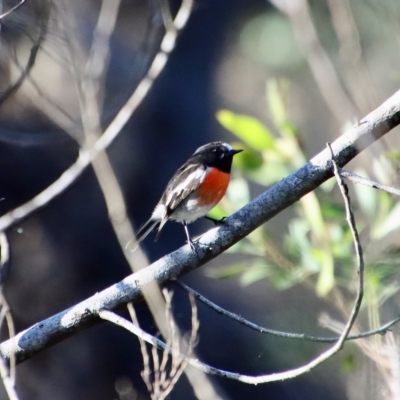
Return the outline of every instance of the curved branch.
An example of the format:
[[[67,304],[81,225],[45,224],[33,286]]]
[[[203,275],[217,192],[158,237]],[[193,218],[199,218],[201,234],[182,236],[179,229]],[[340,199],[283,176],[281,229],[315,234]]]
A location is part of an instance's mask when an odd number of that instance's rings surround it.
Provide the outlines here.
[[[264,327],[254,323],[239,315],[221,307],[185,284],[179,281],[174,282],[174,284],[192,295],[198,300],[218,313],[234,320],[258,332],[275,336],[287,339],[295,339],[323,343],[335,343],[339,338],[338,336],[332,337],[315,336],[303,333],[297,333],[280,331]],[[346,340],[352,340],[369,337],[378,334],[382,335],[384,334],[400,321],[400,316],[376,329],[352,335],[347,336]]]

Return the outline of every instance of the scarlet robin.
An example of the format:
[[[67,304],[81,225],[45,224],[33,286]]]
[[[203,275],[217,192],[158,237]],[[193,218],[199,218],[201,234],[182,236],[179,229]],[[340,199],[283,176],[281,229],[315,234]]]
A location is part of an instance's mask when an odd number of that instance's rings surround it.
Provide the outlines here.
[[[170,219],[183,223],[187,239],[193,250],[195,250],[193,242],[190,238],[187,225],[200,217],[204,217],[219,202],[226,192],[230,179],[230,175],[233,156],[243,150],[233,149],[229,144],[220,141],[209,143],[198,148],[194,153],[176,172],[169,182],[160,200],[156,206],[150,218],[136,233],[136,247],[152,230],[157,230],[156,241],[164,224]]]

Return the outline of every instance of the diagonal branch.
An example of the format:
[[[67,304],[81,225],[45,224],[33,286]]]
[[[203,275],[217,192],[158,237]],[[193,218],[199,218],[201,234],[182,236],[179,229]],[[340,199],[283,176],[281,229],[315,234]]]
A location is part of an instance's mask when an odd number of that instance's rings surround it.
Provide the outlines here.
[[[120,282],[70,308],[55,315],[21,332],[14,338],[0,344],[0,351],[6,359],[14,352],[19,362],[48,347],[72,335],[77,331],[99,322],[98,313],[99,309],[114,309],[131,301],[136,303],[142,300],[141,287],[154,280],[161,286],[204,264],[215,257],[267,221],[317,187],[332,176],[331,157],[329,150],[325,149],[301,168],[259,196],[226,220],[224,224],[205,233],[199,240],[197,247],[198,256],[193,253],[188,245],[181,248],[157,261],[145,269],[129,276]],[[345,165],[364,149],[394,128],[400,123],[400,90],[377,109],[368,115],[358,124],[336,140],[332,145],[338,167]]]
[[[400,190],[391,186],[386,185],[363,177],[354,173],[349,172],[343,169],[339,169],[340,173],[341,176],[356,184],[360,184],[371,187],[372,188],[382,190],[395,195],[400,196]]]

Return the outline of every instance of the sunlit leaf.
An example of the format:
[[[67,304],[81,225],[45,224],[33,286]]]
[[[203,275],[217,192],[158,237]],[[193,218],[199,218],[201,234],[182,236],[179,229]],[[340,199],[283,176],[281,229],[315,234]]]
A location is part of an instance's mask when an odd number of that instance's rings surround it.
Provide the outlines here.
[[[227,216],[226,213],[220,204],[216,205],[211,211],[207,213],[207,217],[208,216],[211,218],[219,220],[222,218]]]
[[[344,221],[345,215],[345,207],[342,205],[335,204],[326,202],[322,202],[324,203],[321,203],[321,209],[323,217],[329,219],[335,220],[336,219],[343,219]]]
[[[333,255],[329,252],[324,251],[320,254],[322,255],[321,260],[321,267],[317,282],[316,291],[319,296],[324,297],[331,291],[335,284],[334,269],[334,262],[332,256]]]
[[[205,275],[210,278],[218,279],[227,278],[231,278],[239,275],[243,273],[246,269],[248,265],[245,263],[239,263],[237,264],[233,264],[228,266],[216,268],[209,268],[205,270]]]
[[[357,362],[355,357],[354,354],[347,354],[342,360],[342,361],[341,365],[344,372],[348,373],[353,372],[356,370],[357,366]]]
[[[285,290],[293,286],[294,284],[298,282],[298,281],[294,275],[286,271],[280,270],[276,270],[276,274],[275,272],[271,277],[271,280],[274,286],[275,287],[279,290]]]
[[[283,81],[286,83],[279,82],[275,79],[270,79],[267,83],[267,96],[268,104],[271,114],[276,126],[280,126],[287,121],[287,116],[286,107],[282,91],[283,91],[282,86],[284,84],[288,85],[287,81]]]
[[[274,146],[274,138],[268,128],[257,119],[250,116],[236,114],[228,110],[220,110],[217,114],[217,119],[222,126],[234,134],[246,144],[255,150],[260,151],[267,149],[272,149]]]
[[[260,168],[263,164],[263,159],[260,153],[253,150],[247,147],[248,148],[244,148],[244,151],[235,156],[234,161],[234,165],[239,168],[245,172],[251,172]]]
[[[321,211],[320,204],[317,197],[316,197],[315,193],[311,192],[301,198],[300,201],[305,217],[310,224],[313,233],[321,240],[326,240],[326,234],[324,222]]]
[[[246,269],[240,277],[240,281],[242,285],[246,286],[266,278],[270,275],[270,269],[268,264],[258,260],[253,263],[254,264],[249,264]]]
[[[263,186],[269,186],[281,180],[290,173],[290,171],[286,163],[278,161],[274,162],[267,162],[262,165],[259,169],[252,171],[248,171],[247,174],[248,177],[255,182]]]

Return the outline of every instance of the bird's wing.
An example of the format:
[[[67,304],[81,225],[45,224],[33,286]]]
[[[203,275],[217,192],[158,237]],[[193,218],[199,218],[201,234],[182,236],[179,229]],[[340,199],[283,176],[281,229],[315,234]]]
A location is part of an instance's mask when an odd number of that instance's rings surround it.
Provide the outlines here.
[[[179,204],[198,188],[203,181],[206,175],[206,167],[200,167],[199,164],[185,164],[177,171],[168,184],[163,196],[159,202],[163,204],[167,207],[168,218],[173,211],[177,208]]]

